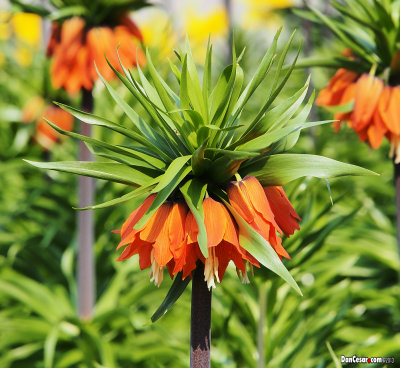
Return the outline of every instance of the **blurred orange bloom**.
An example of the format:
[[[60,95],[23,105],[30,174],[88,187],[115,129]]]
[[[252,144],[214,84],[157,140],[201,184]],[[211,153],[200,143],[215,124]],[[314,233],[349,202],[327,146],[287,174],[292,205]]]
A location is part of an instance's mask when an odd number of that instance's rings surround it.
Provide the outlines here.
[[[329,106],[344,105],[350,102],[354,99],[355,89],[355,81],[358,77],[357,73],[352,72],[342,68],[340,68],[335,74],[332,78],[327,86],[321,90],[316,100],[316,104],[319,106]],[[351,113],[335,113],[334,119],[340,121],[333,123],[336,132],[339,130],[342,121],[346,120],[350,117]]]
[[[394,158],[395,163],[400,163],[400,86],[385,86],[384,81],[378,77],[368,74],[357,75],[356,73],[343,69],[339,69],[326,87],[320,93],[316,101],[319,106],[334,106],[346,104],[354,100],[354,106],[352,110],[344,113],[335,113],[335,119],[341,120],[334,123],[337,132],[342,121],[348,121],[349,126],[356,131],[361,141],[368,141],[371,147],[375,149],[379,148],[385,135],[391,143],[390,157]]]
[[[61,24],[53,23],[51,35],[47,50],[47,56],[52,57],[51,72],[51,79],[55,88],[63,88],[73,95],[77,93],[83,88],[90,90],[98,77],[94,63],[103,77],[109,80],[114,77],[114,73],[107,63],[105,57],[106,56],[116,69],[123,72],[118,60],[117,47],[123,65],[128,68],[137,64],[143,64],[145,59],[142,50],[135,46],[135,41],[142,41],[142,35],[133,21],[126,15],[120,18],[119,24],[112,28],[103,26],[88,28],[83,19],[78,17],[71,18]]]
[[[114,231],[121,234],[121,240],[117,248],[126,247],[117,260],[124,260],[136,254],[139,254],[139,264],[141,269],[151,267],[150,278],[157,286],[162,282],[164,265],[168,268],[171,277],[181,271],[183,279],[190,276],[198,261],[204,262],[205,266],[204,276],[209,288],[215,287],[215,281],[221,282],[230,261],[234,262],[238,274],[243,282],[248,282],[246,267],[247,263],[259,267],[258,261],[241,246],[239,240],[239,229],[233,217],[222,203],[208,197],[203,200],[204,222],[207,235],[208,258],[202,255],[198,242],[199,229],[195,218],[184,202],[164,202],[141,229],[136,230],[134,227],[154,202],[156,194],[151,194],[138,209],[133,212],[125,222],[120,230]],[[297,223],[298,217],[281,187],[262,188],[260,184],[256,178],[249,176],[238,182],[232,182],[228,188],[228,197],[230,202],[243,218],[270,243],[280,257],[290,258],[281,244],[281,239],[276,232],[283,233],[276,221],[280,223],[285,234],[289,236],[299,227]]]
[[[36,122],[36,127],[33,139],[45,150],[50,150],[56,142],[57,142],[63,137],[59,133],[48,124],[44,119],[45,118],[65,131],[70,131],[73,129],[74,119],[72,115],[57,106],[51,105],[46,105],[45,101],[39,96],[35,96],[27,102],[22,112],[22,121],[26,123]]]

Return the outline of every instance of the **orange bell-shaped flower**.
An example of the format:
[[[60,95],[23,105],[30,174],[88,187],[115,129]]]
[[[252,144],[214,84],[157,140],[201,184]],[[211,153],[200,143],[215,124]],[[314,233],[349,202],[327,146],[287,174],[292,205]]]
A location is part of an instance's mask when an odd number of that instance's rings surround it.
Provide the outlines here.
[[[142,36],[136,25],[125,14],[114,27],[100,26],[88,28],[83,19],[78,17],[70,18],[61,24],[53,23],[52,32],[47,50],[47,56],[52,57],[51,72],[51,79],[55,88],[65,88],[70,94],[75,94],[83,88],[88,90],[92,88],[93,84],[98,78],[95,63],[102,76],[108,80],[114,77],[114,73],[107,63],[105,55],[118,71],[122,72],[117,55],[118,45],[121,61],[125,67],[130,68],[138,63],[143,64],[145,60],[142,50],[135,46],[134,39],[142,41]]]
[[[227,189],[229,201],[234,208],[239,214],[248,224],[268,241],[280,257],[291,258],[281,244],[281,239],[277,233],[282,234],[282,231],[276,222],[275,217],[262,187],[258,180],[252,176],[246,176],[243,180],[230,183],[228,190]]]

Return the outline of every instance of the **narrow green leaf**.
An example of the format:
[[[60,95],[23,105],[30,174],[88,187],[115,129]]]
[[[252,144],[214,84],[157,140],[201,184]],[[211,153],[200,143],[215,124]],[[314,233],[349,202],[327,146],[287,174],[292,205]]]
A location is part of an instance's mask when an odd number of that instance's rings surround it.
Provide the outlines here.
[[[141,144],[146,147],[148,147],[156,152],[161,157],[167,161],[170,161],[170,157],[161,150],[156,146],[151,143],[141,135],[125,128],[121,127],[121,126],[101,117],[91,114],[85,112],[66,105],[60,103],[54,102],[57,105],[77,118],[85,123],[93,125],[103,126],[111,129],[130,138],[136,142]]]
[[[272,64],[277,46],[277,44],[282,28],[280,28],[276,33],[274,37],[273,41],[271,45],[261,61],[255,73],[247,86],[242,93],[239,99],[233,112],[233,120],[236,119],[243,108],[267,74]]]
[[[312,57],[303,59],[297,62],[295,67],[296,69],[300,68],[319,67],[337,69],[342,67],[352,71],[361,72],[368,72],[370,68],[370,64],[364,62],[360,60],[353,60],[339,56],[335,56],[327,58]]]
[[[174,281],[165,298],[163,302],[152,316],[150,320],[154,323],[166,313],[173,305],[177,301],[184,291],[191,280],[190,277],[186,277],[183,281],[182,276],[182,271],[175,276]]]
[[[137,113],[120,97],[114,89],[103,77],[100,73],[98,69],[96,63],[95,65],[96,71],[109,93],[116,103],[128,117],[140,133],[141,129],[139,121],[139,117]]]
[[[172,145],[172,142],[176,142],[176,143],[180,148],[184,147],[183,143],[177,135],[174,130],[160,115],[157,109],[157,107],[145,94],[142,87],[132,78],[129,79],[125,77],[113,67],[111,63],[107,60],[108,63],[114,72],[148,113],[157,125],[162,132],[166,135],[164,136],[171,138],[171,143],[167,138],[166,141],[170,147],[172,155],[178,157],[177,148]]]
[[[207,50],[205,63],[203,75],[203,85],[202,87],[203,97],[206,115],[205,118],[205,123],[208,124],[209,122],[209,99],[208,99],[211,91],[212,73],[212,46],[210,42],[210,37],[209,37],[207,46]]]
[[[329,342],[327,341],[325,342],[331,357],[334,363],[335,367],[336,368],[342,368],[342,364],[340,362],[338,358],[338,356],[333,350]]]
[[[229,103],[231,99],[232,93],[233,88],[236,77],[236,72],[237,68],[236,57],[234,53],[233,64],[225,68],[220,76],[216,85],[210,97],[211,102],[212,100],[211,106],[210,117],[211,123],[219,127],[224,120],[227,111],[229,107]]]
[[[160,178],[158,185],[154,188],[153,193],[157,193],[166,187],[171,181],[181,170],[184,167],[191,157],[190,155],[186,155],[188,156],[183,156],[175,159],[170,165],[163,175]]]
[[[207,234],[204,222],[203,200],[207,189],[207,184],[204,183],[197,179],[189,179],[180,189],[189,208],[196,220],[198,227],[199,231],[197,241],[199,245],[201,252],[206,259],[208,257]]]
[[[169,64],[172,71],[176,78],[178,83],[180,84],[181,82],[181,72],[174,63],[173,64],[169,58],[168,60]]]
[[[102,141],[76,133],[63,130],[53,123],[45,118],[43,118],[48,124],[60,133],[65,135],[85,142],[92,146],[107,150],[138,160],[143,167],[154,168],[158,170],[163,170],[165,167],[165,163],[162,161],[147,155],[135,153],[122,147],[112,145]]]
[[[379,175],[371,171],[354,165],[340,162],[321,156],[302,154],[279,154],[266,157],[243,167],[240,171],[241,176],[250,175],[255,176],[263,186],[269,186],[284,185],[289,182],[298,178],[309,176],[321,178],[328,178],[352,175]]]
[[[355,42],[338,27],[332,19],[328,17],[323,14],[317,9],[307,4],[307,6],[316,16],[320,18],[323,23],[335,33],[338,38],[347,46],[359,55],[363,57],[364,59],[369,61],[370,63],[374,64],[376,61],[371,55],[367,53],[361,45]]]
[[[141,203],[150,193],[152,187],[156,185],[159,178],[156,178],[151,182],[136,189],[120,197],[95,205],[82,208],[73,208],[79,210],[97,209],[109,207],[135,199],[135,203]]]
[[[149,180],[154,179],[146,175],[139,171],[122,164],[114,163],[101,163],[97,162],[75,161],[47,162],[39,162],[24,160],[28,163],[39,168],[64,172],[97,178],[134,186],[143,185],[147,184]]]
[[[249,136],[252,138],[251,133],[255,127],[255,126],[264,115],[271,105],[286,83],[292,72],[295,66],[301,49],[301,45],[300,45],[297,52],[296,56],[289,69],[284,76],[281,81],[275,89],[272,88],[270,95],[265,104],[261,108],[256,116],[243,134],[241,138],[236,142],[236,145],[242,144],[247,140]],[[275,77],[273,85],[277,84],[281,71],[282,67],[281,62],[285,58],[283,57],[288,51],[287,47],[291,44],[289,42],[281,57],[279,62],[278,67],[275,73]]]
[[[86,7],[79,5],[75,5],[71,6],[67,6],[63,8],[52,11],[47,18],[52,21],[58,21],[76,16],[83,16],[83,17],[87,16],[88,10]]]
[[[47,368],[52,368],[54,363],[54,359],[57,341],[58,341],[59,331],[59,326],[55,325],[50,331],[44,343],[44,367]]]
[[[274,143],[286,137],[291,134],[307,128],[320,125],[330,123],[335,121],[333,120],[329,120],[325,121],[321,121],[313,122],[302,124],[291,125],[274,131],[269,131],[262,135],[244,144],[237,149],[247,151],[253,152],[252,151],[262,152],[268,148]]]
[[[204,121],[207,121],[207,111],[206,113],[203,97],[199,76],[193,58],[189,42],[188,37],[186,37],[187,66],[187,77],[189,85],[188,93],[190,98],[191,103],[194,109],[199,112],[202,116]]]
[[[221,147],[223,141],[226,134],[224,129],[228,129],[231,128],[230,123],[234,123],[234,117],[231,115],[236,105],[241,92],[244,78],[244,74],[242,69],[238,64],[236,67],[236,73],[233,86],[232,87],[232,92],[229,100],[229,104],[227,109],[221,122],[215,123],[222,129],[216,132],[213,144],[212,142],[211,146],[215,146],[215,142],[217,142],[219,147]]]

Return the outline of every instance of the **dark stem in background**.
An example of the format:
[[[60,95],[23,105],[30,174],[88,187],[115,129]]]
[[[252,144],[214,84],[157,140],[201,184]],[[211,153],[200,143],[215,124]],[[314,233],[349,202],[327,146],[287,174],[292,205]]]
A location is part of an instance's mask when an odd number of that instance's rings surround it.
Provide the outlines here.
[[[227,51],[226,53],[227,63],[230,64],[232,60],[232,48],[233,36],[232,15],[232,4],[231,0],[224,0],[224,4],[228,22],[228,26],[227,45]]]
[[[93,250],[94,236],[93,213],[92,209],[85,211],[78,211],[77,217],[78,225],[78,296],[78,306],[79,316],[83,319],[89,319],[92,315],[95,297],[95,283],[94,260]],[[78,183],[79,208],[93,205],[94,193],[94,179],[89,177],[79,176]],[[84,111],[89,112],[93,112],[93,100],[92,91],[83,89],[81,106]],[[92,161],[92,156],[83,141],[80,141],[78,157],[79,161]],[[81,122],[80,132],[86,136],[91,136],[91,126]]]
[[[394,182],[396,194],[396,199],[397,219],[397,240],[398,252],[399,258],[400,256],[400,164],[395,164],[394,162]]]
[[[191,317],[190,362],[190,368],[210,368],[210,352],[211,330],[211,300],[212,292],[208,289],[206,281],[204,279],[204,265],[202,262],[198,262],[197,267],[193,274],[192,285]]]

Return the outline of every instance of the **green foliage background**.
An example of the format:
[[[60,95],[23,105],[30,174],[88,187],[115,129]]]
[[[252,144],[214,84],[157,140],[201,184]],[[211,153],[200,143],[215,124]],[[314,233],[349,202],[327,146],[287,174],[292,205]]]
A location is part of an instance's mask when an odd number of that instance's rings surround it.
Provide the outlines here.
[[[171,283],[167,278],[159,289],[149,283],[147,272],[140,272],[136,258],[117,264],[115,248],[119,237],[110,231],[119,227],[131,211],[128,203],[95,212],[96,244],[97,301],[94,318],[89,321],[80,321],[76,314],[75,260],[76,256],[75,212],[71,207],[76,205],[76,177],[67,174],[43,172],[24,163],[21,159],[46,160],[44,152],[29,139],[34,127],[20,124],[20,111],[27,97],[40,89],[44,59],[38,57],[28,69],[14,64],[5,46],[6,63],[0,75],[0,332],[0,367],[60,368],[65,367],[188,367],[189,353],[190,287],[171,311],[154,325],[149,319],[164,297]],[[294,152],[318,154],[365,167],[382,175],[378,177],[341,178],[330,182],[333,206],[325,182],[315,179],[298,180],[286,187],[288,195],[302,219],[301,230],[283,243],[293,260],[284,262],[304,293],[304,297],[299,296],[268,270],[257,269],[250,285],[241,285],[232,267],[213,294],[212,333],[212,367],[339,367],[339,356],[393,356],[400,362],[400,313],[399,260],[396,247],[394,193],[392,182],[392,164],[387,157],[388,145],[373,152],[347,128],[335,135],[329,126],[319,126],[303,132]],[[242,63],[246,71],[253,71],[267,44],[258,45],[253,35],[239,30],[236,39],[238,50],[245,44],[248,48]],[[96,113],[123,124],[126,118],[98,85],[95,91]],[[96,202],[103,202],[126,192],[123,185],[97,181]],[[76,143],[67,139],[50,153],[52,160],[75,160]],[[305,84],[306,72],[299,69],[284,92],[288,95]],[[328,71],[314,71],[312,81],[318,89],[329,79]],[[307,30],[294,15],[286,14],[287,24],[299,23],[298,42]],[[261,93],[251,102],[255,110],[263,102]],[[322,111],[314,110],[315,119],[332,118]],[[119,143],[117,135],[108,135],[108,143]],[[319,34],[313,36],[315,49],[322,42]],[[125,89],[115,83],[115,88],[129,99]],[[167,70],[160,61],[160,71]],[[94,136],[104,133],[94,130]]]

